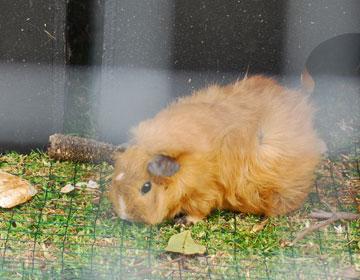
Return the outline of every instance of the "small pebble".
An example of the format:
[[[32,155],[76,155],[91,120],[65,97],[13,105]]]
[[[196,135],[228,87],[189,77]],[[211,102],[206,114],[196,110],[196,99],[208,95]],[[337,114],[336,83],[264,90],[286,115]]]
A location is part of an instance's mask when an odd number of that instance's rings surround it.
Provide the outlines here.
[[[68,193],[74,190],[76,188],[71,184],[67,184],[59,191],[62,193]]]
[[[89,180],[87,184],[87,187],[92,189],[96,189],[99,188],[99,185],[97,184],[98,183],[92,180]]]

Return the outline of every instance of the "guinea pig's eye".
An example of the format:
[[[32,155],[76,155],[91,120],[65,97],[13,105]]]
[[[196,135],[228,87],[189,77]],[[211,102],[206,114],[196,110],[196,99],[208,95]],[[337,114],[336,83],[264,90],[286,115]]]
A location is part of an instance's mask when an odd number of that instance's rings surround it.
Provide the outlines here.
[[[144,183],[144,184],[141,189],[141,193],[144,194],[148,193],[151,189],[152,185],[151,186],[151,182],[148,182]]]

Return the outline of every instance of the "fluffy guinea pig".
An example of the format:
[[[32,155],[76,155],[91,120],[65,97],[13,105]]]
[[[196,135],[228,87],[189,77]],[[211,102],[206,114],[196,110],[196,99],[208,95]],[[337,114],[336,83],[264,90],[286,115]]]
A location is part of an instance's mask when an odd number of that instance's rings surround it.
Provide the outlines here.
[[[130,145],[127,150],[117,156],[113,178],[109,194],[117,214],[123,219],[151,224],[156,224],[180,214],[184,214],[186,223],[194,223],[205,218],[214,209],[221,209],[272,216],[286,213],[299,207],[307,196],[312,183],[314,170],[324,149],[324,145],[315,132],[312,121],[313,109],[306,96],[299,92],[284,88],[272,79],[261,76],[253,76],[226,86],[213,85],[178,100],[157,114],[154,118],[143,121],[133,129]]]

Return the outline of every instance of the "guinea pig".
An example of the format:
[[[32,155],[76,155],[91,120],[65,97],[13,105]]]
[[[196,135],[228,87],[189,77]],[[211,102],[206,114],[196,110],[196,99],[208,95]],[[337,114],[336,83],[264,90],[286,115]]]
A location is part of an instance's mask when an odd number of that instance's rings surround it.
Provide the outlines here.
[[[117,155],[109,196],[116,212],[122,219],[154,224],[173,218],[179,214],[183,214],[187,223],[195,223],[205,218],[215,209],[219,209],[270,216],[284,214],[300,207],[309,192],[313,179],[314,170],[324,150],[324,144],[318,137],[314,129],[312,119],[314,110],[305,94],[285,88],[272,79],[262,76],[252,76],[225,86],[214,85],[179,99],[158,113],[154,118],[143,121],[136,127],[132,129],[130,145],[125,152]]]

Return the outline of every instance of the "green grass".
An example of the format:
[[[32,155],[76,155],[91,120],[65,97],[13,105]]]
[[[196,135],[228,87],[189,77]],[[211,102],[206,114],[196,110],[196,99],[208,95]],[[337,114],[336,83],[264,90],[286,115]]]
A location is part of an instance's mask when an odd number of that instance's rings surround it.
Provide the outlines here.
[[[263,221],[260,217],[230,212],[216,211],[206,220],[195,225],[187,227],[175,224],[169,221],[157,226],[149,226],[121,221],[114,215],[106,194],[110,179],[112,167],[106,164],[96,165],[52,161],[41,151],[35,151],[26,156],[13,152],[0,156],[0,169],[20,176],[28,180],[38,188],[39,192],[31,201],[9,210],[0,209],[0,279],[7,279],[141,279],[180,278],[193,279],[237,279],[266,278],[287,279],[304,278],[319,279],[332,278],[343,269],[350,266],[360,269],[360,221],[336,223],[311,234],[292,247],[282,246],[288,241],[292,240],[297,232],[313,221],[306,217],[313,208],[321,208],[327,210],[324,201],[339,210],[356,212],[360,198],[359,174],[357,168],[359,158],[353,154],[323,162],[317,173],[317,187],[300,210],[288,216],[271,218],[263,229],[257,233],[252,232],[253,226]],[[185,228],[191,230],[193,238],[207,248],[207,255],[182,258],[177,262],[180,256],[164,252],[168,239]],[[97,181],[100,187],[96,192],[82,187],[67,194],[60,193],[60,189],[67,183],[85,182],[91,179]],[[342,225],[342,232],[336,231],[335,226]]]

